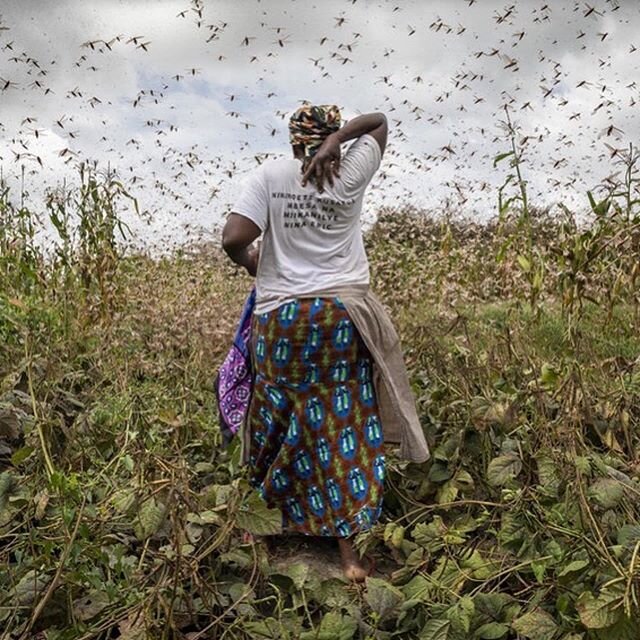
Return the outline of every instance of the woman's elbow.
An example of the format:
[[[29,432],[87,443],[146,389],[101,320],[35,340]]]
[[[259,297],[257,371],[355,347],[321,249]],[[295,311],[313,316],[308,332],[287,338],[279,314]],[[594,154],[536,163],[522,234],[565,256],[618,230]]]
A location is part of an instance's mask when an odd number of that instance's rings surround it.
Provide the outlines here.
[[[223,231],[221,244],[224,251],[229,255],[237,251],[242,248],[237,235],[225,229]]]
[[[243,250],[250,245],[260,234],[260,230],[257,225],[245,217],[232,213],[224,226],[222,233],[222,248],[229,254]]]

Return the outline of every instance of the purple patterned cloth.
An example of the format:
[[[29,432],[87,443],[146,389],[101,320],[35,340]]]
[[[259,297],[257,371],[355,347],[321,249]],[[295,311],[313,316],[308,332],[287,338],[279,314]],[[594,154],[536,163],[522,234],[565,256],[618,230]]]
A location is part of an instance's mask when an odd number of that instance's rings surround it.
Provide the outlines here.
[[[248,412],[253,384],[253,374],[250,355],[251,320],[255,303],[256,291],[254,286],[246,300],[234,338],[233,343],[215,378],[214,386],[218,405],[220,427],[225,447],[229,443],[234,435],[238,432],[246,417]]]

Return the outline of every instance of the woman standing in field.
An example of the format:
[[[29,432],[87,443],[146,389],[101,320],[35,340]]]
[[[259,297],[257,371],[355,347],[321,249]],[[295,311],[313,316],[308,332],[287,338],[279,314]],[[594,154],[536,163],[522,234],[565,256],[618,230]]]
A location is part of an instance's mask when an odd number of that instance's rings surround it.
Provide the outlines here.
[[[338,538],[346,577],[362,581],[367,573],[349,539],[377,522],[381,511],[385,470],[384,443],[400,442],[400,457],[420,463],[429,458],[429,451],[416,414],[397,335],[386,312],[369,287],[369,267],[363,245],[360,218],[365,190],[379,166],[387,142],[387,120],[383,113],[373,113],[356,117],[342,128],[338,106],[304,104],[289,119],[289,135],[294,158],[266,161],[251,174],[223,229],[223,247],[230,257],[256,278],[256,304],[251,322],[251,364],[255,376],[248,418],[243,429],[242,462],[250,466],[251,481],[269,505],[282,508],[283,531]],[[355,139],[342,159],[340,144]],[[261,250],[251,245],[263,233]]]

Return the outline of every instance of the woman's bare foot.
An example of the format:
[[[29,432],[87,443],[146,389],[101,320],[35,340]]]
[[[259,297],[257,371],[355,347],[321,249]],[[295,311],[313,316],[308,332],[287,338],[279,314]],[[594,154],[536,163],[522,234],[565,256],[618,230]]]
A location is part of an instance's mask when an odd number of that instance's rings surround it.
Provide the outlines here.
[[[350,541],[344,538],[338,538],[338,544],[340,549],[342,565],[345,577],[350,580],[357,582],[363,582],[369,573],[372,567],[366,567],[362,562]]]

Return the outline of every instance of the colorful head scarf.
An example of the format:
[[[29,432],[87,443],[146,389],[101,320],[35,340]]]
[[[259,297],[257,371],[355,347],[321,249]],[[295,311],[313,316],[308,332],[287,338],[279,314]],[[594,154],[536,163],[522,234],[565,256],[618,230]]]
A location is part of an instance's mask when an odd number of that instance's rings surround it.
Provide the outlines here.
[[[289,120],[290,144],[295,145],[304,145],[304,162],[305,166],[315,154],[327,136],[341,128],[341,114],[337,105],[313,105],[307,101],[295,111]]]

